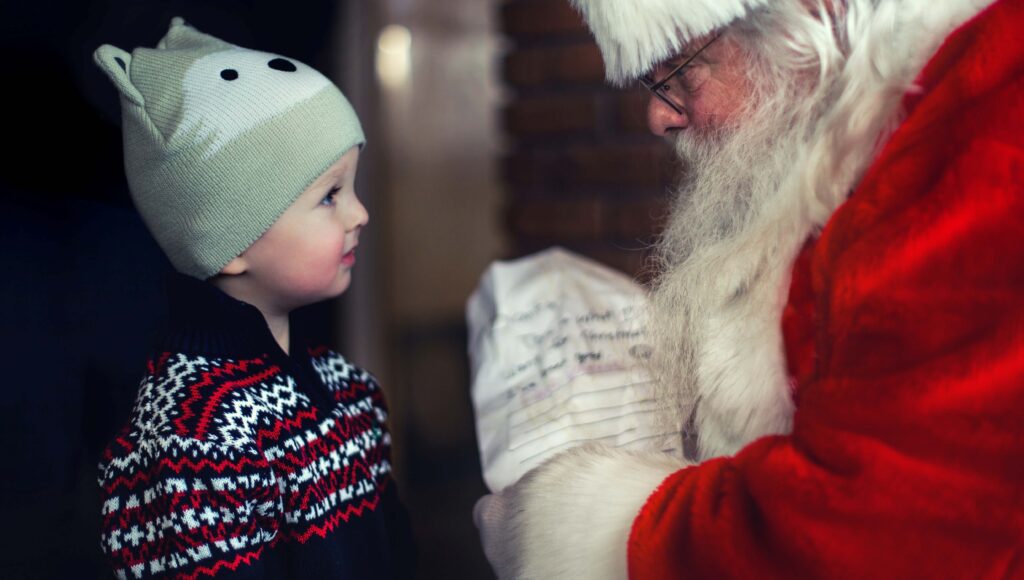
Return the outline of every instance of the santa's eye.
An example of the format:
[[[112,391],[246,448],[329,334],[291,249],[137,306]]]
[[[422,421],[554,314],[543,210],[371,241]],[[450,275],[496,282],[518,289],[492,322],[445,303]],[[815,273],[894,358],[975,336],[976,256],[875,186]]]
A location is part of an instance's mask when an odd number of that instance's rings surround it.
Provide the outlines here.
[[[696,64],[688,64],[680,69],[673,75],[675,83],[679,85],[681,89],[687,92],[694,92],[701,86],[708,76],[708,72],[707,67]]]

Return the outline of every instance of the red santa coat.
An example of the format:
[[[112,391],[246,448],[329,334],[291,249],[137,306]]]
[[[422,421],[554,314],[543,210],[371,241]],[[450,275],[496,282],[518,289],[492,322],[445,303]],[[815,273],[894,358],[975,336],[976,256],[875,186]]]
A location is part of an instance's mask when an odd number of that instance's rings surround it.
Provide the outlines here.
[[[629,576],[636,579],[818,577],[840,578],[941,577],[1024,578],[1024,41],[1024,1],[1003,1],[987,9],[948,38],[917,80],[923,91],[905,99],[907,116],[846,203],[832,217],[818,241],[804,251],[796,265],[783,323],[797,406],[791,435],[763,437],[732,457],[715,459],[673,473],[647,500],[627,540]]]

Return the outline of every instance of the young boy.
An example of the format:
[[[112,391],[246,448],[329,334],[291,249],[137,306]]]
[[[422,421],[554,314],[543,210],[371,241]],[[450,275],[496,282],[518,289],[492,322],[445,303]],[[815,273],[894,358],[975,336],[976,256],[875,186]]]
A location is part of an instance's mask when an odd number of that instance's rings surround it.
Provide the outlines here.
[[[359,121],[346,99],[327,78],[296,60],[239,47],[202,33],[176,17],[156,49],[136,48],[131,54],[106,44],[97,49],[93,58],[120,91],[126,173],[135,206],[178,272],[169,287],[171,327],[149,361],[129,423],[104,453],[99,481],[103,494],[101,543],[118,577],[387,578],[412,576],[411,534],[390,473],[386,408],[375,378],[324,346],[311,345],[289,334],[289,311],[343,293],[349,285],[359,235],[369,216],[352,188],[360,149],[365,141]]]

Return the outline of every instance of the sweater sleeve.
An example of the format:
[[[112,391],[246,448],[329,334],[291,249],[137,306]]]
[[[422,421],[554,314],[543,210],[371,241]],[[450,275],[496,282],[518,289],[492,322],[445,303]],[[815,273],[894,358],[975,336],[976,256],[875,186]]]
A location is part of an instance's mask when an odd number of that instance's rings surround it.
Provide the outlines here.
[[[819,297],[818,373],[799,389],[793,433],[759,440],[736,455],[675,472],[658,487],[634,522],[628,546],[630,578],[726,578],[827,577],[860,578],[1019,577],[1024,575],[1021,542],[1024,525],[1024,282],[1021,250],[1024,246],[1024,113],[1020,91],[1021,49],[997,44],[1021,21],[1020,3],[1002,3],[1003,12],[951,41],[939,61],[955,82],[933,85],[848,202],[836,213],[815,249],[812,274]],[[992,59],[977,59],[964,45],[979,39],[996,45],[981,47]]]
[[[120,436],[111,447],[101,466],[102,520],[101,547],[110,560],[118,578],[170,577],[175,578],[272,578],[269,549],[275,542],[283,509],[278,483],[265,457],[260,453],[199,440],[167,435],[139,441]]]

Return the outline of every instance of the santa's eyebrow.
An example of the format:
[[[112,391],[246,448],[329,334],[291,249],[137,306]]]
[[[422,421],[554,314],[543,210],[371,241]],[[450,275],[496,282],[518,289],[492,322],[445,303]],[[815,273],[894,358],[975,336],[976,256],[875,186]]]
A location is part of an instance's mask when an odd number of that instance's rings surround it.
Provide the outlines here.
[[[677,70],[690,65],[691,61],[696,60],[699,55],[706,54],[706,49],[717,41],[722,36],[722,32],[714,36],[707,41],[699,45],[694,50],[694,43],[691,43],[681,51],[664,62],[673,64]],[[682,63],[677,65],[676,63]]]
[[[676,53],[668,59],[671,61],[679,61],[686,60],[692,58],[698,51],[699,53],[701,47],[687,47],[687,48]]]

